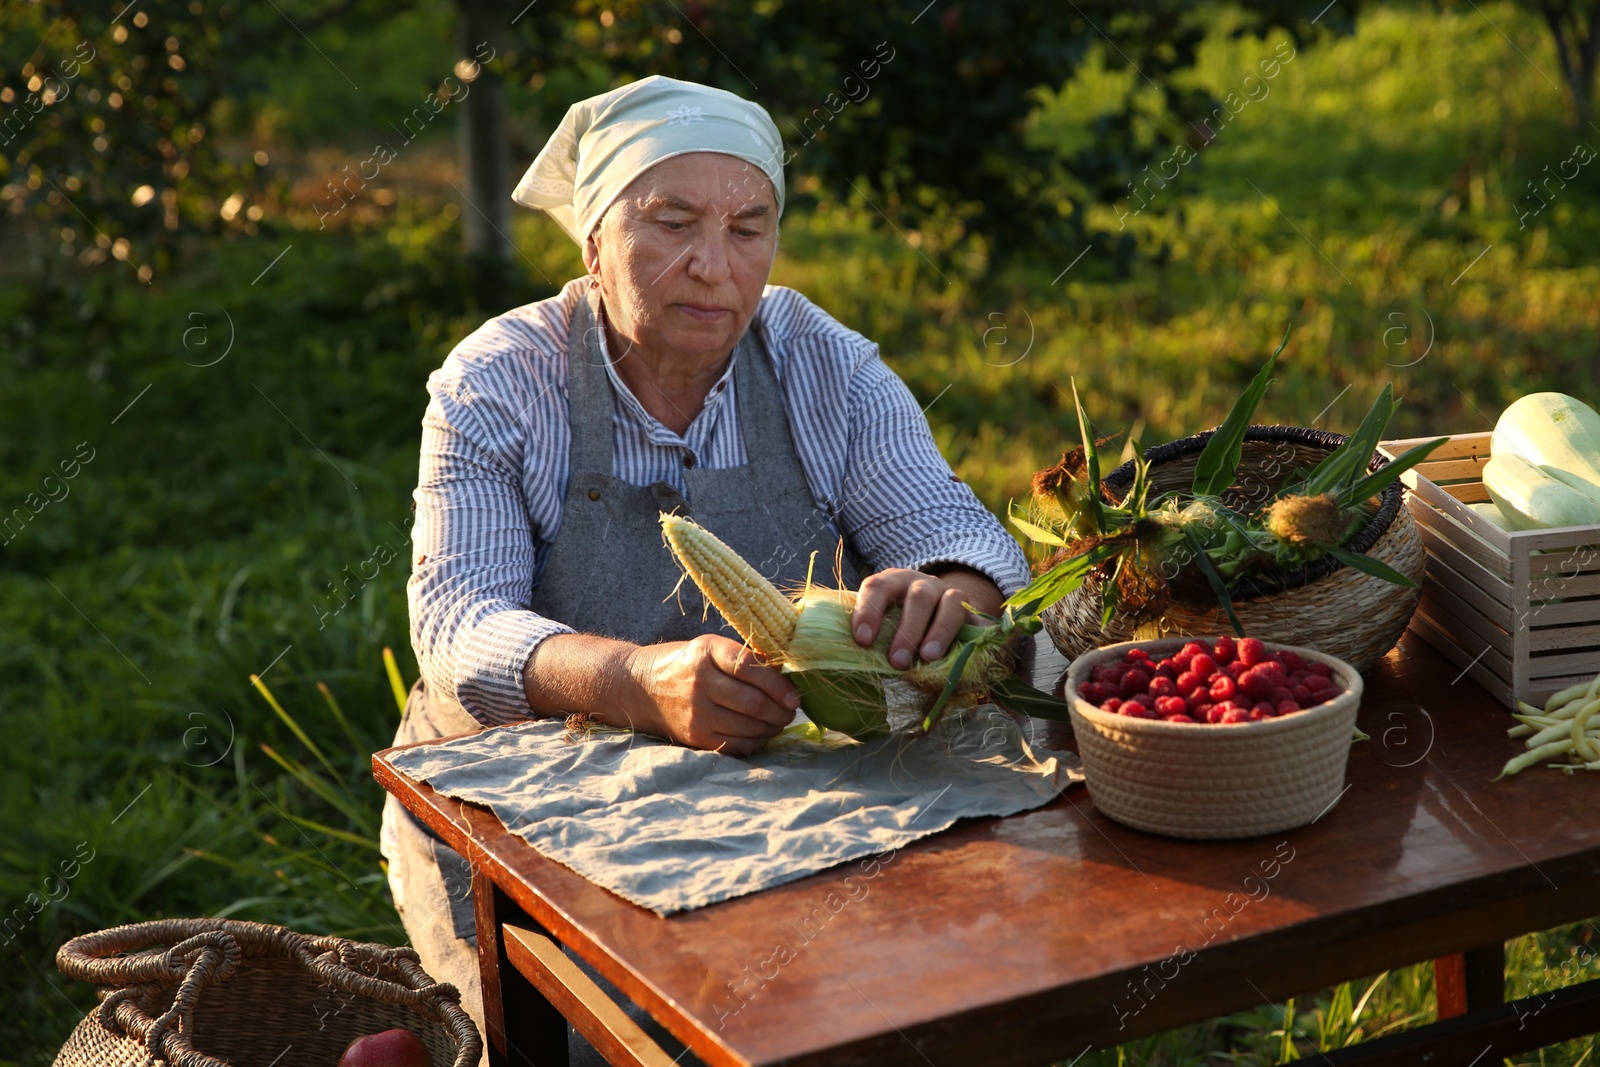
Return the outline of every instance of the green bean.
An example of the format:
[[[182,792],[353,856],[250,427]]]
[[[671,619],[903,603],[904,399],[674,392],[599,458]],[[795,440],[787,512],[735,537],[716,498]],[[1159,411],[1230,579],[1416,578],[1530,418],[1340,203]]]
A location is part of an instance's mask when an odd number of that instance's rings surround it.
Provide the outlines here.
[[[1551,756],[1572,751],[1574,742],[1569,738],[1544,744],[1508,761],[1497,778],[1515,774],[1526,768]]]
[[[1600,708],[1600,701],[1590,701],[1573,719],[1571,727],[1571,735],[1576,751],[1585,762],[1600,760],[1600,752],[1590,742],[1586,732],[1588,722]]]
[[[1557,708],[1579,697],[1587,694],[1591,683],[1587,682],[1573,685],[1559,691],[1548,698],[1543,709],[1548,713],[1553,712]],[[1597,679],[1600,679],[1600,675],[1596,675]]]

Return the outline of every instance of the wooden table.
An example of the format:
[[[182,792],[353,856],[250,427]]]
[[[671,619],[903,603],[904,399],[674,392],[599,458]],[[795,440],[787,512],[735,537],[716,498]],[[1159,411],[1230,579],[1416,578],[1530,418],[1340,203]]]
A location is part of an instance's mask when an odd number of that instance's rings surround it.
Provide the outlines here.
[[[1326,1063],[1484,1064],[1600,1028],[1600,979],[1502,1006],[1503,940],[1600,914],[1600,776],[1533,769],[1501,782],[1490,781],[1522,742],[1507,739],[1508,713],[1412,633],[1369,676],[1359,723],[1372,739],[1353,746],[1343,798],[1313,825],[1265,838],[1201,844],[1147,835],[1106,820],[1081,787],[1027,814],[966,821],[884,857],[869,873],[853,863],[803,880],[665,919],[613,895],[531,849],[484,809],[443,798],[374,756],[375,777],[472,862],[492,1063],[566,1063],[563,1013],[614,1063],[666,1064],[619,1010],[592,1003],[596,991],[548,939],[570,946],[711,1065],[1039,1064],[1435,957],[1442,1014],[1455,1018],[1321,1057]]]

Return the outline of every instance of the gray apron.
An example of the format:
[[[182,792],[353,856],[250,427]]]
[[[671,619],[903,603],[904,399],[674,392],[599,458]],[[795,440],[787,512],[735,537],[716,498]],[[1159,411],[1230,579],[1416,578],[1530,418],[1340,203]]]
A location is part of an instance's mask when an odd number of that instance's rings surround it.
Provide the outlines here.
[[[747,456],[745,467],[704,471],[686,454],[683,494],[664,482],[638,487],[613,476],[613,388],[606,370],[597,293],[591,290],[575,310],[568,336],[568,406],[572,440],[562,519],[529,607],[580,631],[645,644],[685,640],[709,632],[737,638],[714,610],[708,612],[692,581],[679,586],[681,571],[663,541],[657,515],[663,511],[692,516],[781,587],[803,585],[813,551],[817,555],[815,578],[832,585],[839,537],[829,517],[816,504],[797,453],[776,374],[754,321],[736,347],[732,379]],[[406,903],[401,915],[425,966],[437,980],[476,986],[476,942],[468,863],[389,796],[385,811],[385,854]],[[420,679],[411,691],[395,744],[482,730],[483,726],[456,702],[429,691]],[[847,543],[843,563],[845,582],[856,588],[863,574],[862,563]],[[647,1027],[672,1053],[681,1048],[649,1020]],[[481,1006],[473,1013],[482,1026]]]
[[[831,586],[840,536],[813,497],[795,446],[782,395],[768,354],[754,321],[736,346],[733,382],[747,453],[747,465],[723,470],[700,470],[697,457],[685,454],[684,494],[665,482],[637,487],[613,476],[613,388],[606,370],[596,292],[576,307],[568,337],[568,409],[572,435],[569,472],[561,522],[530,604],[532,610],[585,632],[643,644],[686,640],[709,632],[739,639],[713,608],[709,612],[693,582],[680,583],[681,571],[663,541],[658,518],[660,511],[689,516],[720,538],[780,587],[803,585],[813,551],[816,555],[815,579]],[[430,698],[429,717],[441,736],[483,729],[458,703]],[[845,545],[844,580],[854,589],[864,574],[858,555]]]

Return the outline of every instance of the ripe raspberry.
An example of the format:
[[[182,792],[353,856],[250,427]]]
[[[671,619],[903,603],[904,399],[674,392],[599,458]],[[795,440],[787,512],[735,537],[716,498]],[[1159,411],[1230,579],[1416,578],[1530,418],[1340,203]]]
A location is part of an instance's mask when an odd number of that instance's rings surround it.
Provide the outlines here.
[[[1157,670],[1162,673],[1175,677],[1182,669],[1173,657],[1167,657],[1157,663]]]
[[[1264,700],[1259,700],[1252,707],[1252,712],[1259,712],[1262,717],[1270,717],[1275,714],[1275,707],[1271,702]]]
[[[1280,685],[1274,687],[1270,699],[1276,705],[1285,701],[1294,701],[1292,689],[1286,686]]]
[[[1121,682],[1121,693],[1125,698],[1147,691],[1151,676],[1140,670],[1134,669],[1126,672],[1123,676]]]
[[[1207,647],[1201,642],[1197,641],[1188,641],[1174,657],[1176,659],[1180,659],[1190,660],[1199,655],[1206,654],[1208,651]]]
[[[1328,664],[1319,661],[1307,664],[1307,669],[1314,674],[1320,675],[1326,678],[1331,678],[1334,672],[1332,667]]]
[[[1150,680],[1148,691],[1158,697],[1175,695],[1178,691],[1174,680],[1164,675],[1158,675]]]
[[[1148,709],[1153,709],[1155,698],[1147,692],[1140,692],[1124,700],[1124,704],[1135,703],[1140,705]]]
[[[1091,673],[1091,679],[1096,682],[1120,686],[1121,679],[1124,672],[1122,666],[1116,663],[1104,663],[1095,667]]]
[[[1213,703],[1208,691],[1204,686],[1196,688],[1192,693],[1186,695],[1185,699],[1190,709],[1190,714],[1194,715],[1197,708]]]
[[[1120,713],[1130,717],[1146,719],[1155,719],[1160,717],[1159,713],[1154,710],[1139,703],[1130,701],[1122,706]]]
[[[1286,672],[1291,674],[1298,671],[1303,671],[1306,666],[1305,660],[1297,653],[1291,650],[1284,650],[1276,654],[1276,658],[1282,665]]]
[[[1248,721],[1251,713],[1239,708],[1233,708],[1223,714],[1219,720],[1221,724],[1234,724]]]
[[[1274,717],[1273,715],[1260,710],[1260,705],[1248,712],[1248,720],[1253,722],[1256,721],[1262,721]]]
[[[1196,720],[1187,714],[1175,714],[1164,717],[1166,722],[1196,723]]]
[[[1204,722],[1208,721],[1208,715],[1215,705],[1208,701],[1195,704],[1191,704],[1189,714],[1197,722]]]
[[[1176,691],[1181,695],[1187,696],[1202,686],[1202,679],[1192,671],[1181,672],[1175,681]]]
[[[1196,675],[1203,681],[1209,678],[1217,672],[1218,668],[1217,662],[1208,652],[1202,652],[1195,655],[1190,663],[1189,670]]]
[[[1187,703],[1183,698],[1175,696],[1160,696],[1155,699],[1155,710],[1163,717],[1174,715],[1187,715],[1188,708]]]
[[[1235,660],[1224,665],[1222,669],[1225,673],[1237,680],[1248,668],[1241,662]]]
[[[1112,713],[1117,713],[1123,701],[1119,698],[1115,697],[1110,697],[1105,700],[1099,705],[1100,710]]]
[[[1291,695],[1296,704],[1302,708],[1307,707],[1315,703],[1309,689],[1303,685],[1297,685],[1291,688]]]
[[[1227,634],[1218,638],[1213,647],[1213,654],[1219,663],[1225,664],[1233,661],[1236,656],[1236,645],[1233,638]]]
[[[1136,647],[1129,650],[1125,653],[1124,659],[1131,663],[1136,660],[1149,661],[1149,654],[1142,648]]]
[[[1255,668],[1247,668],[1237,679],[1238,687],[1255,700],[1264,700],[1270,698],[1274,687],[1270,679],[1259,670]]]
[[[1218,673],[1212,680],[1208,688],[1208,692],[1212,699],[1219,702],[1233,698],[1237,692],[1237,684],[1233,678],[1225,674]]]
[[[1221,724],[1224,716],[1234,710],[1231,704],[1218,703],[1209,706],[1206,713],[1205,722],[1212,724]]]
[[[1314,696],[1325,693],[1331,693],[1335,687],[1329,679],[1319,674],[1309,674],[1302,685]],[[1324,695],[1318,699],[1328,699]]]
[[[1099,683],[1091,681],[1080,684],[1078,691],[1078,695],[1087,702],[1095,704],[1101,703],[1110,695],[1104,686]]]
[[[1237,642],[1237,657],[1248,666],[1254,666],[1262,662],[1265,658],[1265,648],[1260,639],[1252,637],[1244,637]]]
[[[1275,702],[1275,715],[1286,715],[1301,710],[1299,705],[1294,699],[1288,699]]]

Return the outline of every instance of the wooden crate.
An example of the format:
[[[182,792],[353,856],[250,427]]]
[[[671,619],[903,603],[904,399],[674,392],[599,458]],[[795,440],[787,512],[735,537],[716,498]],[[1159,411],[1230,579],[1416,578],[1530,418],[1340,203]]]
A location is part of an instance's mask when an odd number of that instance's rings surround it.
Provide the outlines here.
[[[1512,707],[1516,698],[1541,705],[1550,694],[1600,672],[1600,525],[1508,532],[1464,506],[1489,499],[1480,476],[1491,450],[1490,432],[1454,435],[1421,464],[1400,476],[1409,489],[1407,506],[1418,523],[1427,552],[1427,569],[1421,600],[1409,626],[1505,704]],[[1383,442],[1378,449],[1390,459],[1431,438]]]

